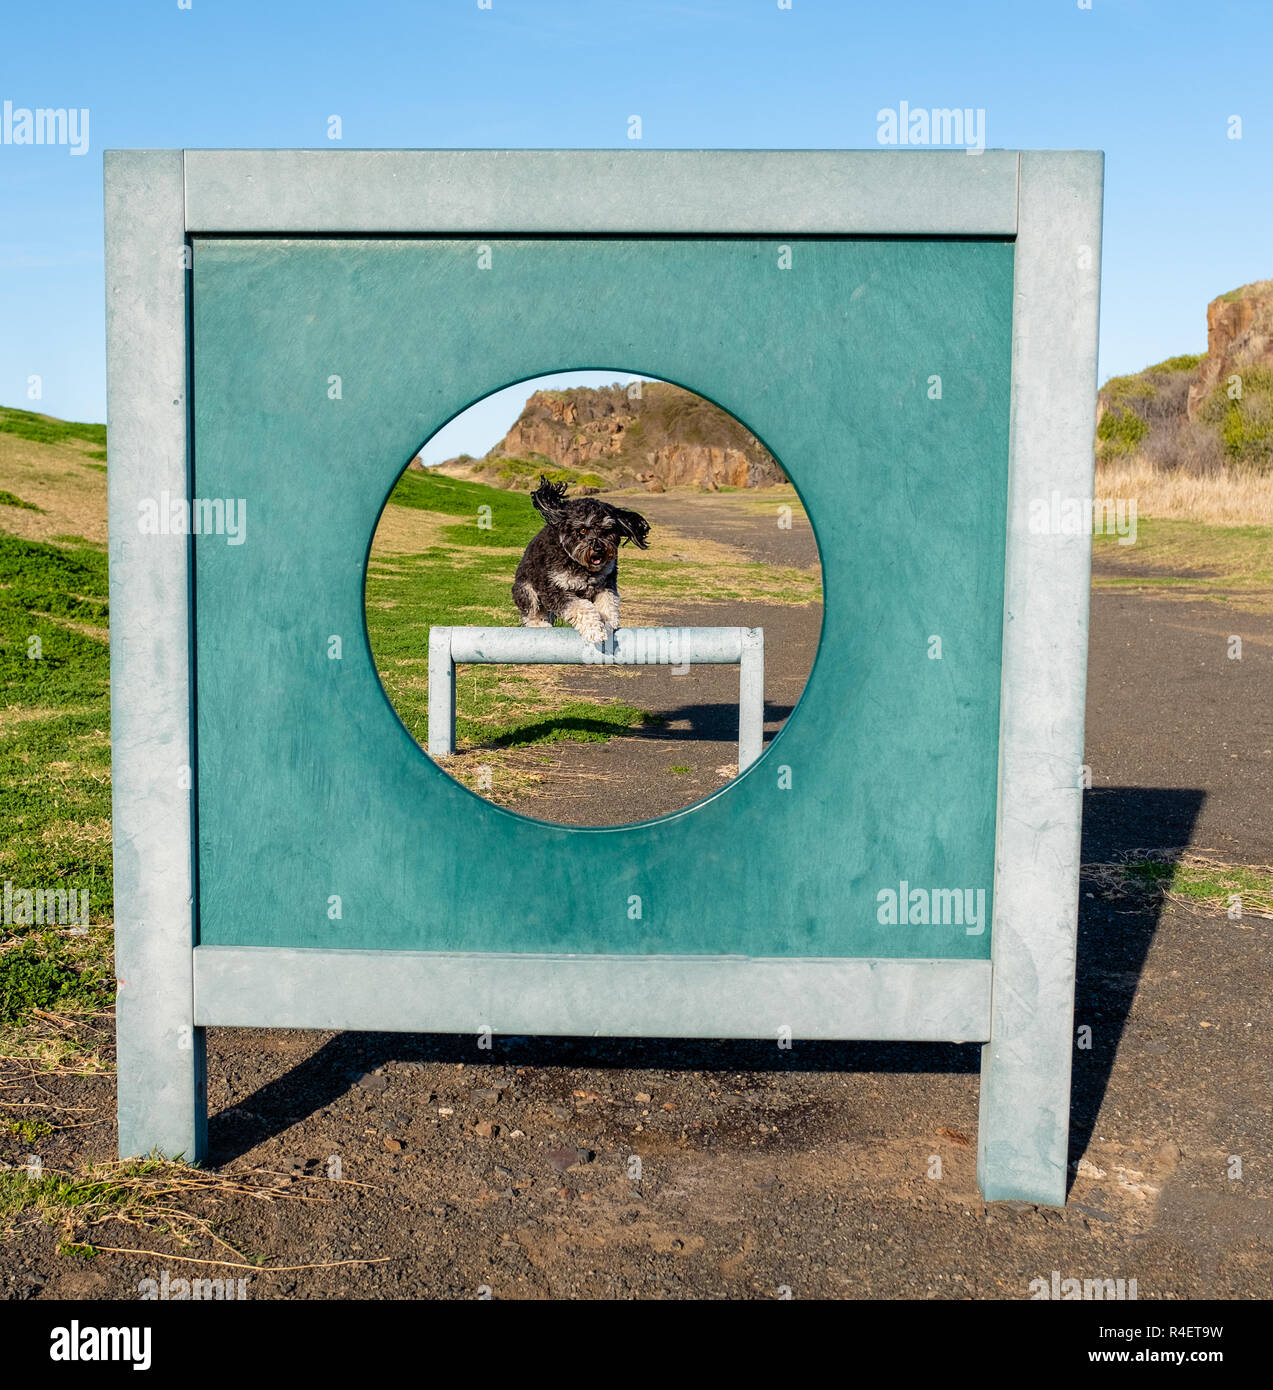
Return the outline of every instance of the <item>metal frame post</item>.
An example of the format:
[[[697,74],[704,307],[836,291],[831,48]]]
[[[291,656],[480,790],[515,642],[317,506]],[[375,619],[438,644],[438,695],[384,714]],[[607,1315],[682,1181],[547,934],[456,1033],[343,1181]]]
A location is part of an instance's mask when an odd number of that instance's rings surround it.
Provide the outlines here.
[[[1066,1192],[1079,872],[1091,535],[1040,534],[1030,528],[1031,502],[1052,497],[1091,498],[1093,480],[1103,160],[1099,153],[1041,154],[1023,153],[1014,294],[1011,437],[1002,674],[999,789],[992,943],[993,988],[990,1038],[983,1049],[978,1144],[978,1178],[984,1197],[1061,1204]]]
[[[198,1161],[206,1150],[205,1046],[203,1030],[194,1026],[192,951],[196,940],[191,638],[191,542],[189,536],[140,533],[139,503],[189,497],[184,186],[181,152],[121,152],[106,155],[106,253],[109,435],[108,502],[111,624],[112,800],[116,954],[119,1152],[125,1157],[154,1150]]]

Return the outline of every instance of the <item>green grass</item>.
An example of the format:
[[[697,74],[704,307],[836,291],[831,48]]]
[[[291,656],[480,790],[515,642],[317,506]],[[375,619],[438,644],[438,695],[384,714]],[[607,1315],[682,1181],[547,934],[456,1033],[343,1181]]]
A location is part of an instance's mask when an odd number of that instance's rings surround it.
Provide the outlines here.
[[[640,563],[640,583],[643,597],[659,596],[674,601],[751,601],[794,604],[817,603],[823,600],[818,572],[753,563],[716,566],[704,571],[678,561],[662,561],[645,558]]]
[[[1162,862],[1148,860],[1126,865],[1126,870],[1130,878],[1165,894],[1173,894],[1196,904],[1212,907],[1226,906],[1231,897],[1240,897],[1255,907],[1262,907],[1267,913],[1273,905],[1273,873],[1249,866],[1204,863]]]
[[[0,407],[0,432],[9,433],[38,443],[55,444],[74,439],[98,445],[100,451],[92,453],[90,457],[105,459],[106,425],[60,420],[15,408]]]
[[[504,731],[491,739],[492,746],[505,748],[568,742],[581,743],[606,741],[617,734],[634,727],[664,724],[663,717],[623,703],[599,705],[591,702],[569,701],[555,704],[547,717],[516,719],[506,726]]]
[[[7,490],[0,489],[0,506],[7,506],[44,514],[44,509],[32,503],[23,500]]]
[[[139,1179],[165,1178],[169,1165],[157,1158],[106,1167],[83,1176],[57,1172],[34,1177],[21,1167],[0,1172],[0,1226],[8,1226],[23,1212],[36,1211],[52,1222],[68,1217],[77,1218],[90,1224],[146,1206],[153,1195]]]
[[[454,478],[428,470],[409,469],[402,474],[388,501],[394,505],[417,508],[449,516],[466,516],[476,525],[479,508],[484,505],[492,506],[497,524],[510,524],[531,527],[527,539],[541,523],[527,497],[502,491],[480,483]]]
[[[99,933],[99,939],[62,937],[52,931],[42,931],[37,935],[29,935],[0,953],[0,1025],[21,1024],[33,1009],[88,1014],[108,1010],[113,1000],[113,973],[111,965],[109,933]]]
[[[0,786],[0,884],[9,879],[15,888],[88,890],[90,921],[99,925],[76,938],[35,924],[0,924],[0,1026],[20,1024],[35,1008],[87,1013],[109,1008],[113,994],[110,933],[100,926],[112,916],[109,737],[109,657],[102,631],[108,623],[106,555],[101,549],[81,543],[68,548],[0,535]]]
[[[11,1118],[0,1122],[0,1129],[16,1139],[21,1143],[28,1146],[54,1133],[54,1127],[45,1121],[36,1119]]]
[[[223,1177],[156,1154],[144,1159],[81,1164],[74,1172],[52,1169],[32,1170],[23,1154],[13,1155],[9,1169],[0,1171],[0,1235],[10,1234],[21,1221],[40,1220],[61,1230],[59,1254],[91,1259],[98,1252],[99,1228],[114,1221],[128,1227],[135,1247],[137,1232],[157,1232],[188,1246],[194,1239],[214,1241],[217,1249],[208,1253],[248,1268],[261,1265],[261,1260],[247,1257],[218,1235],[217,1204],[224,1195],[253,1195],[270,1192],[271,1173]]]
[[[155,1152],[145,1159],[77,1164],[73,1172],[48,1167],[33,1170],[25,1153],[9,1154],[10,1167],[0,1170],[0,1238],[38,1220],[60,1229],[59,1255],[91,1259],[102,1250],[138,1249],[140,1236],[152,1232],[169,1238],[182,1247],[201,1246],[209,1263],[221,1265],[218,1276],[230,1269],[251,1270],[271,1268],[263,1255],[247,1252],[226,1238],[225,1199],[276,1197],[276,1173],[264,1169],[231,1174],[216,1174]],[[111,1225],[128,1229],[126,1241],[101,1232]],[[317,1201],[316,1193],[294,1192],[293,1201]]]
[[[1220,603],[1263,605],[1273,590],[1273,528],[1261,526],[1218,526],[1181,519],[1140,517],[1137,522],[1137,538],[1134,546],[1120,546],[1116,535],[1093,535],[1094,556],[1116,570],[1121,565],[1160,571],[1156,574],[1103,572],[1094,577],[1094,588],[1157,588]]]

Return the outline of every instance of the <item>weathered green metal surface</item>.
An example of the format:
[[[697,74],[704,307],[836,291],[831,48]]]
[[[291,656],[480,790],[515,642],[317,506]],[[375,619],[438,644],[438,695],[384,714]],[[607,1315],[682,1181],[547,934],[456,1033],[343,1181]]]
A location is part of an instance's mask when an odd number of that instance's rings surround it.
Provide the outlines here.
[[[202,535],[195,546],[199,934],[203,944],[416,950],[988,958],[994,846],[1007,471],[1013,246],[996,241],[794,240],[786,270],[779,240],[197,240],[194,261],[194,496],[247,499],[246,542]],[[489,391],[547,371],[606,367],[669,378],[718,402],[764,439],[797,483],[818,537],[827,589],[822,645],[803,700],[772,747],[746,774],[709,800],[660,821],[594,832],[527,821],[476,798],[433,765],[397,720],[378,683],[365,637],[362,575],[381,504],[408,458],[446,421]],[[934,890],[985,890],[980,935],[961,924],[881,924],[879,894],[903,884],[935,902]],[[329,659],[330,637],[342,638],[342,659]]]

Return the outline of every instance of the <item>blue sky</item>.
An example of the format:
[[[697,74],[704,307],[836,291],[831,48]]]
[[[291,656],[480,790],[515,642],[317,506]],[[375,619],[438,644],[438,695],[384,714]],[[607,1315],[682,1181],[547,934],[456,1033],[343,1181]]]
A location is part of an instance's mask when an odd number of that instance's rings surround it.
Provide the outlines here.
[[[189,0],[68,0],[6,6],[0,52],[0,103],[89,109],[89,149],[80,157],[65,147],[0,144],[0,402],[70,418],[105,418],[100,155],[111,147],[329,146],[327,117],[341,116],[344,147],[630,147],[627,117],[642,116],[644,148],[877,148],[877,111],[896,106],[985,108],[988,147],[1097,148],[1107,151],[1101,377],[1205,346],[1205,305],[1211,298],[1242,283],[1273,276],[1273,4],[1221,0],[1042,0],[893,0],[888,4],[831,0],[649,0],[462,0]],[[490,412],[466,448],[484,452],[504,428]],[[43,399],[27,400],[31,376],[42,378]],[[1242,117],[1242,139],[1227,138],[1234,115]]]

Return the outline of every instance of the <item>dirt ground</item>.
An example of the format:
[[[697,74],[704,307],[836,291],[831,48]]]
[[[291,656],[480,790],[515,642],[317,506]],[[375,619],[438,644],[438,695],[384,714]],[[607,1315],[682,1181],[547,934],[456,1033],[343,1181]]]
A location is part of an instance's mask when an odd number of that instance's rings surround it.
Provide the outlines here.
[[[1075,1053],[1071,1195],[1064,1209],[981,1202],[974,1182],[979,1048],[953,1045],[768,1044],[497,1037],[488,1053],[467,1037],[211,1030],[208,1045],[211,1166],[225,1174],[268,1172],[263,1193],[220,1198],[221,1233],[236,1251],[271,1264],[335,1267],[246,1273],[248,1298],[804,1298],[1026,1299],[1035,1277],[1136,1279],[1140,1299],[1266,1298],[1273,1294],[1273,1173],[1270,1168],[1270,923],[1109,896],[1085,881],[1081,915],[1077,1023],[1092,1025],[1093,1048]],[[1107,862],[1124,850],[1197,846],[1233,862],[1273,863],[1273,620],[1142,592],[1096,590],[1092,614],[1084,861]],[[58,1230],[27,1217],[0,1251],[0,1293],[9,1298],[134,1298],[140,1279],[230,1273],[174,1258],[237,1259],[204,1239],[184,1248],[162,1233],[107,1226],[94,1233],[100,1243],[158,1252],[79,1259],[57,1255]],[[611,743],[601,756],[638,776],[641,765],[719,767],[736,734],[708,707],[731,696],[671,684],[642,694],[684,714],[660,731]],[[5,1095],[53,1098],[70,1125],[38,1145],[47,1168],[113,1155],[113,1081],[108,1077],[32,1077]],[[756,614],[765,625],[786,623],[783,640],[817,646],[815,609]],[[1226,659],[1227,637],[1244,635],[1244,660]],[[771,686],[775,715],[795,692]]]

